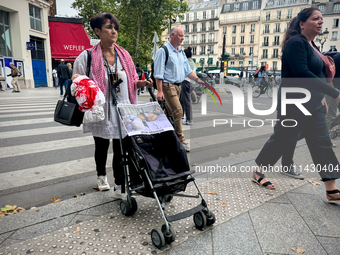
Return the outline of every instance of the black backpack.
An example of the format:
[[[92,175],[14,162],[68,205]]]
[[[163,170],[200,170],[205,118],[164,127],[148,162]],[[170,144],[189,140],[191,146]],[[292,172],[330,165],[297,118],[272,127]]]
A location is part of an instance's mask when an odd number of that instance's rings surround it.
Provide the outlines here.
[[[157,88],[156,81],[154,77],[154,60],[151,65],[151,73],[150,78],[151,78],[153,82],[153,86],[156,90]],[[164,49],[166,57],[165,61],[165,65],[167,65],[169,54],[168,48],[163,44],[164,45],[161,45],[159,49],[162,48]]]

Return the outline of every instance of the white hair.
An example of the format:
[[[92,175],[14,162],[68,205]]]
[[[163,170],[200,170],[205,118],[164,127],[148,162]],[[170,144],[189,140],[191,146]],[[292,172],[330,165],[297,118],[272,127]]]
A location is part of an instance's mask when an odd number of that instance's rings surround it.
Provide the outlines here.
[[[179,27],[175,27],[171,28],[170,33],[171,34],[175,34],[175,36],[178,32],[178,28],[182,29],[182,28],[178,26]]]
[[[9,65],[14,65],[14,63],[12,62],[10,62]]]

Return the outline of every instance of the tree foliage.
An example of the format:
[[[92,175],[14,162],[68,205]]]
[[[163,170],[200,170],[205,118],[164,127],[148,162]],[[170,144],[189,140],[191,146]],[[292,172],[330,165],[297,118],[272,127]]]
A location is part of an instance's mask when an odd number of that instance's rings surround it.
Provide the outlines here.
[[[188,6],[184,0],[75,0],[72,7],[79,11],[79,16],[82,17],[84,26],[91,36],[95,36],[89,24],[91,18],[98,13],[111,13],[117,17],[120,23],[120,25],[117,44],[128,50],[136,64],[139,63],[143,66],[149,64],[152,60],[151,53],[153,46],[152,40],[154,35],[154,31],[156,31],[160,39],[163,31],[169,27],[169,20],[178,16],[182,18],[183,13],[189,10]]]

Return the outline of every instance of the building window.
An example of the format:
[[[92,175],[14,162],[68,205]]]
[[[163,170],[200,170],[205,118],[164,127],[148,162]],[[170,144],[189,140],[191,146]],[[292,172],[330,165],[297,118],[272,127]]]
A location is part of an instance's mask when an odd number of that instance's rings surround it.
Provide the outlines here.
[[[279,20],[281,20],[281,11],[277,11],[276,19]]]
[[[264,48],[262,58],[268,58],[268,51],[269,50],[265,49]]]
[[[274,46],[278,46],[279,44],[279,36],[275,36],[274,39],[273,47]]]
[[[244,33],[245,31],[245,25],[241,25],[241,33]]]
[[[41,9],[37,7],[30,4],[29,6],[30,24],[31,29],[38,30],[38,31],[42,31],[41,13]]]
[[[258,9],[258,1],[254,1],[253,4],[253,8],[251,9]]]
[[[198,20],[197,16],[197,12],[195,12],[194,15],[194,20]]]
[[[251,24],[251,28],[250,32],[254,32],[255,30],[255,24]]]
[[[189,36],[185,36],[184,43],[185,44],[189,44]]]
[[[290,19],[292,18],[292,9],[289,9],[287,13],[287,18]]]
[[[185,25],[185,33],[189,33],[189,25]]]
[[[225,4],[223,8],[223,12],[229,12],[230,10],[230,4]]]
[[[208,45],[208,49],[210,52],[210,54],[214,54],[214,46],[210,45],[209,47]]]
[[[9,13],[4,11],[0,10],[0,55],[3,56],[7,56],[11,57],[12,55],[11,42],[9,20]]]
[[[253,47],[250,47],[249,50],[249,54],[252,55],[253,53]]]
[[[241,36],[241,44],[244,44],[244,36]]]
[[[193,35],[192,38],[192,44],[196,44],[197,42],[196,35]]]
[[[214,42],[214,33],[210,33],[209,36],[209,42]]]
[[[234,61],[232,59],[230,62],[230,66],[233,67],[234,67]]]
[[[236,44],[236,37],[232,37],[232,44]]]
[[[206,19],[206,11],[203,11],[203,19]]]
[[[233,34],[236,33],[236,26],[235,24],[232,28],[232,32]]]
[[[266,24],[265,27],[264,33],[269,33],[269,24]]]
[[[335,4],[334,7],[334,13],[340,13],[340,4]]]
[[[187,13],[186,16],[186,21],[187,21],[191,20],[189,18],[189,13]]]
[[[274,24],[276,25],[275,28],[275,33],[280,33],[280,23],[276,23],[278,24]]]
[[[231,51],[231,55],[235,55],[235,48],[232,48]]]
[[[334,19],[333,22],[333,28],[337,28],[339,25],[339,19]]]
[[[266,21],[270,21],[270,12],[266,12]]]
[[[201,31],[206,31],[206,23],[202,23],[202,27]]]
[[[264,37],[263,47],[264,46],[268,46],[268,38],[270,37]]]
[[[273,69],[274,71],[277,70],[277,62],[275,60],[273,63]]]
[[[240,48],[240,54],[243,54],[244,56],[244,48]]]
[[[201,43],[205,43],[206,41],[205,34],[202,34],[201,37]]]
[[[273,54],[272,58],[278,58],[278,49],[273,49]]]
[[[331,40],[337,40],[338,36],[338,31],[333,31],[332,33]]]
[[[250,43],[254,43],[254,35],[251,35],[250,38]]]
[[[248,10],[248,2],[244,2],[242,8],[243,11]]]
[[[193,24],[193,31],[191,32],[197,32],[197,24]]]
[[[192,47],[192,54],[195,55],[196,55],[196,47]]]
[[[214,22],[210,22],[210,31],[213,31],[214,29]]]
[[[318,8],[322,14],[323,12],[324,14],[325,5],[319,5]]]
[[[225,25],[223,28],[223,34],[226,34],[227,28]]]
[[[201,55],[205,55],[205,46],[201,46]]]
[[[242,67],[243,65],[243,60],[239,60],[239,67]]]
[[[240,3],[234,3],[234,11],[239,11]]]
[[[215,18],[215,10],[211,10],[211,18]]]

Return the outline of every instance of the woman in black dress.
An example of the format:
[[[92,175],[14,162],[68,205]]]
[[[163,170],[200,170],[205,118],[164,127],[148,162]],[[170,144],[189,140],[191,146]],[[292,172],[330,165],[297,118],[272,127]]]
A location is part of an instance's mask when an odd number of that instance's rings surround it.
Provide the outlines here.
[[[317,8],[311,7],[303,10],[293,19],[286,33],[282,46],[282,82],[279,90],[278,105],[277,111],[279,120],[274,128],[274,133],[266,143],[256,159],[256,163],[259,170],[253,173],[253,181],[263,187],[275,190],[275,186],[264,177],[263,170],[274,165],[288,148],[290,143],[299,136],[305,138],[314,163],[315,168],[321,170],[319,173],[325,185],[329,202],[340,202],[340,193],[336,186],[335,181],[340,176],[339,163],[333,151],[331,142],[325,120],[327,109],[324,98],[324,94],[328,95],[336,99],[340,102],[339,92],[327,84],[326,80],[324,63],[313,41],[316,36],[321,33],[323,21],[322,14]],[[290,104],[287,105],[286,116],[281,111],[281,89],[284,87],[298,87],[307,89],[311,94],[310,100],[302,105],[312,114],[306,116],[296,105]],[[298,123],[295,127],[284,127],[280,121],[284,120],[293,119]],[[286,98],[304,98],[306,95],[299,93],[288,93]],[[285,121],[285,125],[294,126],[296,122]]]

